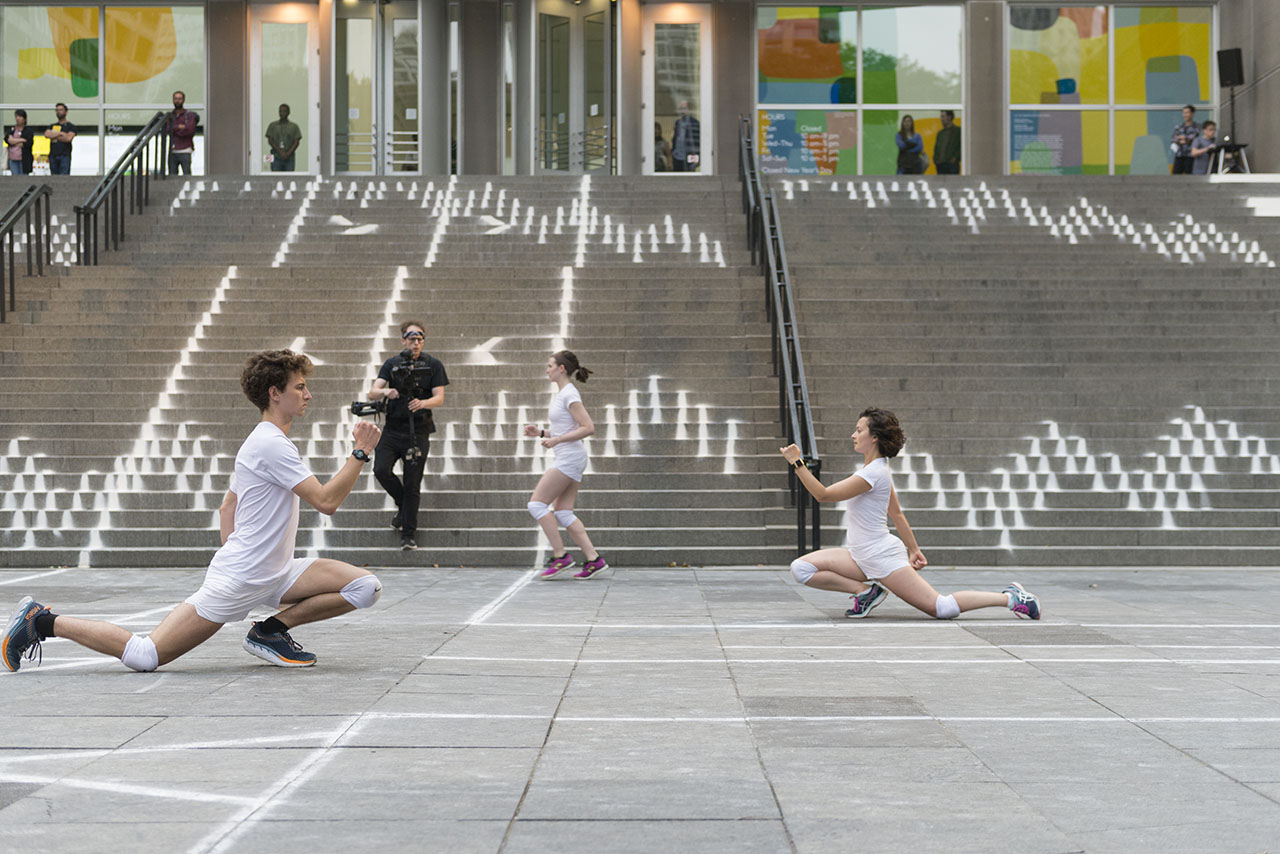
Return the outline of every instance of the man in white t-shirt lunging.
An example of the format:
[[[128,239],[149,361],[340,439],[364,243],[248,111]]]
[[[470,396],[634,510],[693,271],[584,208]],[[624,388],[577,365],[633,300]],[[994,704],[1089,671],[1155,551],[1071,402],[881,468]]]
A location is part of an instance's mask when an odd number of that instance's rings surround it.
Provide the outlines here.
[[[226,623],[244,620],[254,608],[285,606],[277,615],[253,624],[242,644],[246,651],[273,664],[288,667],[314,666],[317,658],[292,640],[288,630],[375,604],[382,588],[374,574],[338,560],[294,557],[300,498],[325,515],[332,515],[349,494],[378,442],[380,430],[372,423],[358,422],[352,431],[356,449],[337,474],[322,485],[301,458],[287,434],[294,419],[304,416],[311,396],[306,381],[314,366],[306,356],[285,349],[258,353],[248,360],[240,381],[245,395],[262,411],[262,420],[238,450],[233,481],[219,510],[222,547],[216,552],[200,589],[170,613],[147,637],[109,623],[56,615],[30,597],[24,598],[9,622],[0,643],[0,655],[9,671],[18,671],[23,656],[33,661],[42,641],[55,636],[117,658],[134,671],[151,671],[180,657],[209,639]]]

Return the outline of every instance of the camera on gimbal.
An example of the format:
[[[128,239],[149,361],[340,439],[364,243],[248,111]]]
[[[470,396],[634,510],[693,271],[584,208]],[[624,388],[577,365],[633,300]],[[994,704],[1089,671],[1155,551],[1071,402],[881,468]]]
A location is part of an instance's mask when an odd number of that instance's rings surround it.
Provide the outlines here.
[[[410,349],[403,349],[392,364],[389,385],[397,391],[407,407],[407,401],[417,398],[429,397],[430,393],[425,384],[431,371],[430,364],[425,354],[415,359]],[[386,397],[376,401],[352,401],[351,410],[354,415],[363,417],[387,413],[390,401]],[[410,448],[404,452],[405,462],[420,460],[425,454],[410,440]],[[417,419],[413,412],[408,419],[409,434],[412,439]],[[431,419],[430,411],[425,411],[425,419]],[[416,413],[420,418],[422,413]]]

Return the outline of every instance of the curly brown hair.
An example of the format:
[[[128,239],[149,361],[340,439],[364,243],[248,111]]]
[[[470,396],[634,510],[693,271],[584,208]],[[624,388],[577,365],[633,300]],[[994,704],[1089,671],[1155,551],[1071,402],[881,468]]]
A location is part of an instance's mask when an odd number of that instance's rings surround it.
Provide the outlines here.
[[[872,407],[865,410],[860,414],[859,418],[866,418],[868,430],[876,440],[881,456],[888,458],[895,458],[905,444],[905,435],[895,414],[890,411]]]
[[[283,391],[293,376],[300,373],[304,378],[310,375],[314,367],[307,355],[284,349],[264,351],[251,356],[247,361],[241,377],[241,387],[247,398],[262,412],[266,412],[270,403],[270,389],[274,388]]]

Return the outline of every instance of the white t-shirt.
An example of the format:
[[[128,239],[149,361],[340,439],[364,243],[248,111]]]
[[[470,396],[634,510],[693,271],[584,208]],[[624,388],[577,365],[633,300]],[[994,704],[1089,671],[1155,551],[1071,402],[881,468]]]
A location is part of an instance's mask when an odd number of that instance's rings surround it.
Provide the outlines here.
[[[892,478],[885,457],[878,457],[855,474],[869,483],[872,489],[848,500],[845,513],[846,547],[866,547],[892,536],[887,530],[887,511],[892,490]]]
[[[230,487],[237,497],[234,531],[212,560],[210,569],[241,582],[255,585],[275,581],[285,572],[294,555],[300,502],[291,489],[314,475],[301,458],[297,448],[277,426],[262,420],[245,440],[236,455],[234,476]]]
[[[554,437],[570,432],[579,426],[569,407],[574,403],[581,403],[581,395],[573,384],[569,383],[557,392],[553,398],[548,410],[549,434]],[[585,447],[580,439],[558,444],[552,449],[557,456],[585,455]]]

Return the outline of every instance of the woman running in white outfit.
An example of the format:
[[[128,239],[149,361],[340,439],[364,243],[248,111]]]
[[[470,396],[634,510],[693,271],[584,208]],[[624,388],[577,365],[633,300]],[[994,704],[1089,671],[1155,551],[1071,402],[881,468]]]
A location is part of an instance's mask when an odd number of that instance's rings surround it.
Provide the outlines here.
[[[792,561],[791,570],[796,579],[809,587],[853,594],[854,605],[845,615],[860,619],[884,600],[886,589],[921,611],[941,619],[950,619],[965,611],[996,606],[1007,607],[1021,618],[1040,619],[1039,600],[1015,582],[1000,592],[963,591],[942,596],[917,572],[929,564],[918,546],[894,490],[887,460],[899,454],[906,438],[894,413],[873,407],[862,412],[852,437],[855,451],[865,456],[862,470],[827,488],[807,469],[795,444],[780,450],[794,467],[803,486],[821,502],[847,501],[845,547],[822,549]],[[901,540],[887,531],[886,516],[893,521]]]
[[[609,566],[595,549],[581,521],[574,515],[573,510],[588,457],[582,440],[594,433],[594,427],[577,389],[570,381],[570,377],[585,383],[592,371],[581,366],[575,354],[563,349],[547,359],[546,376],[559,387],[548,410],[549,429],[526,424],[524,434],[530,437],[540,437],[542,446],[553,450],[554,463],[542,476],[527,505],[530,513],[544,531],[553,553],[539,577],[550,578],[574,565],[574,559],[567,552],[557,526],[563,526],[582,551],[585,562],[583,569],[572,577],[579,579],[591,578]]]

